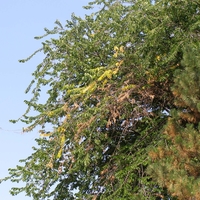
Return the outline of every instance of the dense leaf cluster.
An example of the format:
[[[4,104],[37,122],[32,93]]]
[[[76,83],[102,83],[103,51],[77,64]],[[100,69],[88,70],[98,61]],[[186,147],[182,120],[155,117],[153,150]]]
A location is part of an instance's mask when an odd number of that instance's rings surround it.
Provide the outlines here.
[[[14,182],[24,181],[26,185],[21,188],[12,188],[11,193],[15,195],[23,191],[29,196],[36,200],[53,199],[57,200],[72,199],[127,199],[139,200],[144,199],[168,199],[171,195],[182,199],[181,187],[171,188],[172,183],[177,181],[170,175],[177,172],[177,165],[173,168],[174,162],[173,158],[177,145],[181,146],[185,137],[193,131],[195,135],[192,139],[198,138],[199,107],[199,76],[200,70],[198,49],[200,33],[200,5],[198,1],[180,0],[157,0],[153,1],[145,0],[96,0],[84,8],[89,9],[95,4],[103,5],[99,11],[82,19],[74,15],[64,28],[57,20],[57,27],[52,31],[47,30],[45,35],[58,34],[59,38],[45,41],[40,51],[46,55],[33,74],[33,80],[27,89],[33,93],[33,99],[24,102],[28,105],[27,111],[20,120],[28,124],[24,131],[32,131],[37,126],[41,126],[41,138],[37,139],[38,146],[30,157],[22,161],[23,165],[10,170],[10,176],[3,180],[9,179]],[[172,122],[181,123],[182,139],[174,141],[173,136],[167,138],[165,133],[171,133]],[[199,146],[195,151],[195,156],[185,156],[185,160],[192,158],[195,168],[199,163]],[[45,87],[48,97],[45,103],[40,103],[40,96]],[[191,115],[189,122],[194,125],[193,127],[185,124],[184,120],[188,119],[187,115]],[[36,116],[29,116],[30,108],[38,112]],[[52,131],[47,133],[46,126],[52,125]],[[198,177],[198,173],[189,172],[189,176]],[[189,199],[194,190],[187,193]],[[193,56],[190,52],[194,52],[195,60]],[[173,148],[168,146],[175,144]],[[161,170],[162,166],[167,170]],[[181,121],[177,116],[181,116]],[[175,134],[179,135],[180,131]]]

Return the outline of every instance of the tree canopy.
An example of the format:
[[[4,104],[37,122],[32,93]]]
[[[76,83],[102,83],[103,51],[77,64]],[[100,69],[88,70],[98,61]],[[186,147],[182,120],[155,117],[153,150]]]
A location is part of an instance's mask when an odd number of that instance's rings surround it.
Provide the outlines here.
[[[84,9],[91,9],[94,4],[101,5],[101,9],[95,13],[88,15],[83,19],[73,14],[71,19],[64,27],[56,20],[56,27],[52,30],[45,29],[46,34],[35,39],[40,39],[47,35],[58,34],[58,39],[50,39],[42,43],[42,48],[26,59],[19,62],[26,62],[40,50],[45,54],[44,59],[37,67],[33,74],[33,79],[25,92],[33,92],[32,100],[25,100],[28,109],[20,120],[28,125],[23,132],[33,131],[37,125],[41,127],[40,136],[37,140],[38,147],[34,147],[32,155],[22,161],[22,165],[9,170],[10,176],[3,179],[15,182],[24,181],[26,186],[19,188],[12,188],[11,193],[15,195],[23,191],[35,200],[53,199],[57,200],[72,199],[106,199],[134,200],[149,199],[199,199],[200,171],[199,167],[200,153],[199,131],[200,111],[200,26],[200,3],[196,0],[152,0],[96,0],[88,4]],[[46,89],[48,97],[45,103],[40,103],[40,97]],[[29,115],[31,108],[37,112],[35,116]],[[50,132],[45,128],[49,125],[53,128]],[[11,120],[15,123],[19,120]]]

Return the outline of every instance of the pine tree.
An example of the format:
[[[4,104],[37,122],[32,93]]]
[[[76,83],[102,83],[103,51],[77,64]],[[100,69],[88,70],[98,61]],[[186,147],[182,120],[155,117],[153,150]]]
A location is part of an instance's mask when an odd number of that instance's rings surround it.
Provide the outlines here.
[[[149,168],[150,172],[155,175],[157,181],[162,187],[166,187],[171,194],[181,200],[184,199],[200,199],[200,191],[199,193],[200,180],[200,105],[200,45],[199,41],[191,41],[190,45],[186,45],[183,57],[182,64],[184,68],[176,71],[174,83],[172,90],[175,98],[174,103],[175,107],[172,111],[167,123],[163,131],[166,136],[166,141],[162,143],[152,151],[152,150],[148,153],[154,162]]]

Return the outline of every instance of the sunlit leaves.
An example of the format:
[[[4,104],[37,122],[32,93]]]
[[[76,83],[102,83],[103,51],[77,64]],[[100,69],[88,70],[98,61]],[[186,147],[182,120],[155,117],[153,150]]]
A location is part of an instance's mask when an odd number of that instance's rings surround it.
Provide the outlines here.
[[[59,38],[47,40],[41,44],[44,55],[44,59],[37,67],[33,75],[33,80],[25,92],[32,92],[33,98],[26,102],[28,109],[21,119],[29,126],[24,128],[24,132],[33,130],[37,126],[41,126],[41,139],[37,140],[39,146],[31,156],[25,160],[25,166],[10,171],[12,181],[26,181],[25,191],[35,199],[47,199],[51,197],[58,200],[79,198],[80,199],[161,199],[169,197],[166,190],[158,187],[158,183],[152,181],[152,176],[147,174],[146,169],[150,161],[148,151],[163,140],[162,130],[167,121],[170,110],[182,102],[174,102],[174,98],[180,94],[173,95],[171,90],[174,80],[176,70],[182,70],[183,48],[188,42],[190,38],[197,37],[197,32],[188,32],[198,26],[198,22],[190,28],[184,25],[184,12],[177,13],[172,2],[160,1],[117,1],[113,0],[107,1],[98,0],[91,2],[87,9],[96,4],[102,6],[99,11],[82,19],[72,14],[72,18],[66,22],[65,27],[57,21],[55,29],[51,30],[45,29],[45,35],[57,33]],[[40,96],[44,90],[47,94],[46,102],[40,103]],[[28,116],[30,109],[34,109],[38,113],[34,116]],[[45,127],[50,125],[52,130],[48,132]],[[183,5],[178,5],[178,9],[184,9]],[[21,191],[13,189],[13,194]],[[41,187],[36,184],[43,182]],[[188,14],[194,11],[186,10]]]

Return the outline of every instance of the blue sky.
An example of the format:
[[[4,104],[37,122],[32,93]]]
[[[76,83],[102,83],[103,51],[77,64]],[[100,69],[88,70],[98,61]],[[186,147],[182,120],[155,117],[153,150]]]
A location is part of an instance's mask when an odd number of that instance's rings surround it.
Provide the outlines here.
[[[58,18],[65,25],[65,20],[70,19],[71,13],[74,12],[75,14],[83,17],[88,12],[81,7],[88,4],[88,0],[37,0],[2,0],[0,4],[0,23],[1,27],[0,36],[0,94],[1,92],[0,99],[0,178],[5,177],[8,173],[7,169],[15,167],[19,160],[25,158],[32,153],[32,148],[35,144],[35,138],[40,136],[37,130],[29,133],[22,133],[22,127],[26,125],[21,123],[13,124],[9,123],[9,119],[16,119],[22,115],[26,108],[26,106],[23,101],[26,99],[29,100],[30,96],[24,93],[25,90],[29,83],[32,79],[31,74],[37,65],[42,61],[43,55],[39,54],[30,61],[24,64],[19,63],[18,60],[27,57],[36,50],[41,47],[41,41],[34,40],[34,36],[39,36],[44,34],[44,28],[53,29],[54,23]],[[31,198],[21,194],[17,196],[11,196],[9,191],[12,186],[18,186],[20,185],[8,182],[0,184],[0,198],[4,200],[30,200]]]

